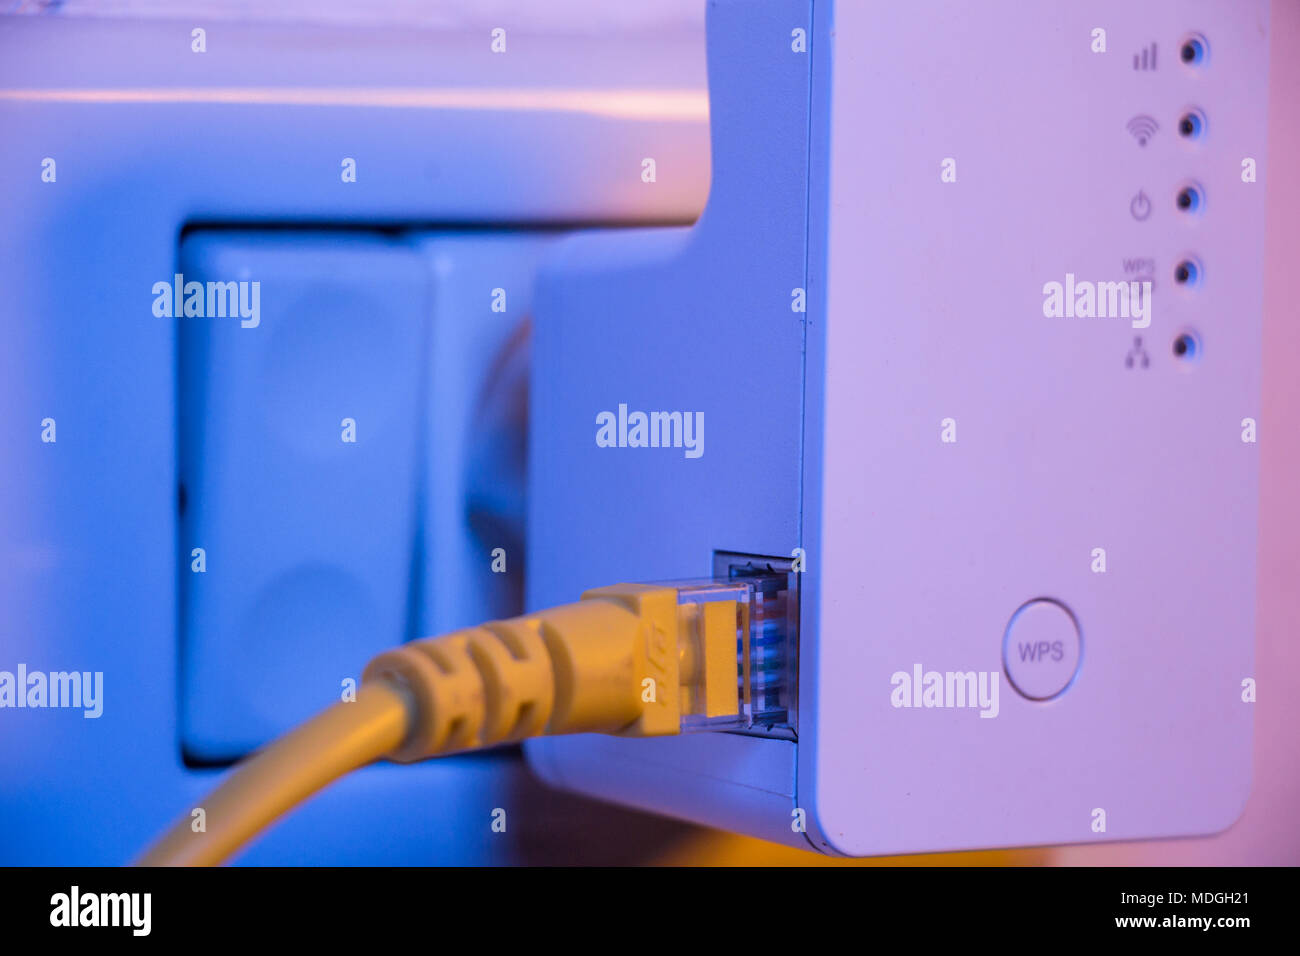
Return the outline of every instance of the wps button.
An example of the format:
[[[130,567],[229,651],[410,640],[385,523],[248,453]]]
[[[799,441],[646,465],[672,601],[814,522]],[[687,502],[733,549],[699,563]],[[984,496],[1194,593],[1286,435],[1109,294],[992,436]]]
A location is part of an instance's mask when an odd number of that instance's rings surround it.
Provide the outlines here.
[[[1073,681],[1081,659],[1081,638],[1077,620],[1065,605],[1051,599],[1036,599],[1021,606],[1013,615],[1005,632],[1003,650],[1004,669],[1011,684],[1023,696],[1032,700],[1049,700],[1063,693]]]

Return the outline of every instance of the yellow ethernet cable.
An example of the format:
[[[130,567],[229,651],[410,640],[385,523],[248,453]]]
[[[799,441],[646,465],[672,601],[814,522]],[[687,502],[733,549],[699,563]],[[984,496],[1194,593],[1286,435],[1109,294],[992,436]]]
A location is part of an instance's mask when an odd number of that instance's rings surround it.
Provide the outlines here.
[[[356,701],[336,704],[245,760],[204,802],[206,831],[194,832],[187,812],[136,862],[139,866],[220,864],[281,815],[346,773],[381,759],[408,762],[546,735],[598,732],[628,736],[670,735],[693,730],[741,730],[788,721],[793,683],[794,606],[786,593],[786,574],[660,585],[625,584],[588,591],[580,602],[408,643],[377,655],[366,668]]]

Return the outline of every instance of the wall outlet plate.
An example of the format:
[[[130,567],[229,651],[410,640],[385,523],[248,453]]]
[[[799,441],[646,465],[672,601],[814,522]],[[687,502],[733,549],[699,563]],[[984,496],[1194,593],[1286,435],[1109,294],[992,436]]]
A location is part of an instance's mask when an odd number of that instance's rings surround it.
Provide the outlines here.
[[[514,422],[495,408],[504,352],[528,317],[535,265],[556,234],[575,223],[637,225],[693,221],[707,192],[707,102],[697,33],[583,29],[531,43],[513,30],[510,56],[492,56],[479,29],[229,20],[210,25],[207,54],[191,53],[189,28],[164,19],[37,15],[0,18],[0,222],[0,285],[13,292],[0,299],[0,562],[0,670],[103,672],[102,714],[5,708],[0,724],[0,865],[122,865],[178,814],[212,788],[218,773],[183,761],[235,756],[305,711],[333,703],[376,646],[402,640],[407,620],[425,634],[519,612],[520,552],[490,519],[512,525],[523,469],[511,458]],[[261,837],[239,861],[284,864],[492,864],[551,858],[546,839],[570,853],[595,823],[547,799],[507,755],[368,767],[333,786]],[[331,447],[340,436],[333,404],[357,371],[356,361],[265,344],[287,316],[398,323],[401,348],[385,384],[362,380],[349,401],[364,404],[352,466],[393,469],[382,481],[353,481],[358,473],[304,463],[315,451],[234,427],[269,428],[280,415],[329,418]],[[258,249],[211,246],[201,257],[223,280],[246,264],[262,284],[259,327],[211,329],[234,338],[199,349],[177,320],[153,313],[153,284],[172,281],[189,240],[214,235],[259,234]],[[273,613],[303,609],[274,580],[316,560],[345,571],[334,648],[310,645],[312,622],[259,615],[256,595],[270,587]],[[203,434],[239,440],[238,452],[197,441],[214,473],[190,490],[214,510],[211,528],[178,513],[179,486],[185,432],[195,413],[211,415]],[[191,574],[191,530],[206,538],[209,596],[187,606],[213,616],[187,621],[180,576]],[[306,303],[293,271],[325,268],[345,288],[325,308]],[[313,703],[253,682],[299,657]],[[227,391],[187,409],[196,381],[177,368],[188,355]],[[480,838],[494,807],[511,808],[511,837]],[[649,143],[665,172],[652,190],[638,176]],[[373,419],[387,387],[398,388],[386,439]],[[312,608],[339,607],[314,571]],[[492,573],[490,549],[510,547],[510,574]],[[248,550],[256,533],[281,531],[265,554]],[[40,441],[44,418],[57,420],[57,444]],[[380,306],[356,303],[383,280]],[[437,792],[444,810],[432,814],[420,795]],[[42,158],[57,159],[57,179],[44,180]],[[503,312],[492,309],[495,287],[509,289]],[[592,852],[627,853],[633,837]],[[598,825],[627,835],[624,815]],[[267,643],[252,653],[239,640],[242,633]],[[356,182],[342,178],[354,158]]]
[[[702,221],[674,238],[573,239],[540,288],[534,402],[555,426],[533,446],[530,598],[540,605],[611,578],[656,579],[704,571],[714,549],[780,555],[804,548],[798,739],[545,740],[528,751],[550,781],[696,821],[837,853],[862,855],[1163,837],[1221,831],[1240,814],[1250,788],[1253,666],[1267,51],[1267,3],[1105,2],[1063,5],[717,4],[710,8],[709,42],[715,181]],[[705,411],[707,451],[695,461],[665,449],[596,448],[594,415],[618,406]],[[581,378],[556,374],[562,358],[592,371]],[[540,568],[539,557],[562,550],[575,558]]]

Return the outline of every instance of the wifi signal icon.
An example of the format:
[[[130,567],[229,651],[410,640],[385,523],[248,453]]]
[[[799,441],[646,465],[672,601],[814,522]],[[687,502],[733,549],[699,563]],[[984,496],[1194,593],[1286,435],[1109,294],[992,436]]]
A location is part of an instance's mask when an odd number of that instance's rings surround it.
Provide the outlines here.
[[[1128,121],[1127,128],[1140,147],[1144,147],[1159,128],[1155,119],[1148,115],[1143,114],[1134,117]]]

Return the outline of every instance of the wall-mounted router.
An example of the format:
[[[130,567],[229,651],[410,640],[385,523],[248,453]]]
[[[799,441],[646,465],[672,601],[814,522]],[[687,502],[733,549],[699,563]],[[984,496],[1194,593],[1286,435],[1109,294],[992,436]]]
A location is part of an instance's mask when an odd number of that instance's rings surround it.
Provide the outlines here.
[[[558,602],[603,578],[651,579],[708,570],[718,551],[801,558],[798,703],[793,736],[711,735],[678,740],[546,739],[527,745],[534,765],[549,780],[588,793],[788,843],[853,855],[1160,837],[1220,831],[1238,817],[1250,788],[1262,251],[1265,198],[1255,174],[1265,150],[1267,5],[1170,2],[1142,4],[712,4],[708,31],[714,182],[700,223],[675,233],[573,238],[560,248],[538,290],[530,512],[531,604]],[[593,440],[596,413],[617,406],[698,410],[707,423],[707,452],[696,461],[655,448],[606,449]]]

